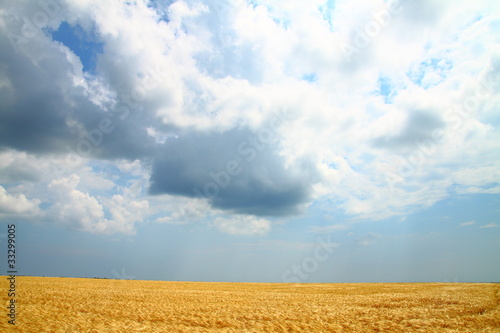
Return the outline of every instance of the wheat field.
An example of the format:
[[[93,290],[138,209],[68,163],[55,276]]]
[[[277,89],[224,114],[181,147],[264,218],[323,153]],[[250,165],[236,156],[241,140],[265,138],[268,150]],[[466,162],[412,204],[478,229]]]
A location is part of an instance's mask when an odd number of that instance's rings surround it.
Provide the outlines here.
[[[5,306],[0,327],[1,332],[184,332],[500,332],[500,284],[445,283],[341,284],[218,283],[141,281],[122,280],[32,277],[17,277],[17,323],[14,327],[7,323]],[[5,305],[9,300],[6,292],[1,293]],[[7,290],[6,278],[2,276],[3,288]]]

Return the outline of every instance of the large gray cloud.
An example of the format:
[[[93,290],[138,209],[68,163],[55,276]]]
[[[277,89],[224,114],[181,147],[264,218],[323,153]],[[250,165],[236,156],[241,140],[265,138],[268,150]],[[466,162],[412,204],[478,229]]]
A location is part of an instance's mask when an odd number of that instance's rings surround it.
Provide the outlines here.
[[[148,137],[145,127],[154,121],[143,113],[144,107],[132,109],[124,103],[118,103],[114,106],[106,107],[93,102],[89,92],[74,83],[75,78],[82,74],[78,68],[78,60],[68,61],[68,52],[62,45],[52,41],[48,35],[38,31],[39,35],[35,38],[12,45],[13,31],[22,34],[22,26],[14,20],[0,34],[0,125],[0,147],[9,148],[36,154],[58,153],[63,154],[70,152],[86,157],[93,157],[109,159],[116,158],[133,159],[151,155],[153,139]]]
[[[66,62],[61,62],[52,55],[57,54],[64,56],[54,47],[49,51],[41,52],[38,56],[37,63],[24,54],[16,53],[8,38],[9,31],[3,31],[0,35],[0,62],[1,66],[0,79],[3,83],[0,93],[0,145],[32,152],[45,152],[62,151],[65,145],[76,137],[75,129],[67,125],[68,116],[74,112],[74,108],[68,104],[68,100],[64,98],[62,88],[69,79],[66,73],[70,70],[71,65]]]
[[[212,205],[217,208],[244,214],[277,216],[295,214],[299,206],[309,200],[312,184],[316,181],[317,174],[315,168],[306,163],[286,168],[284,159],[278,155],[278,146],[271,136],[265,136],[260,132],[255,133],[247,129],[237,129],[221,133],[213,132],[188,132],[175,139],[168,140],[163,147],[162,154],[154,163],[152,171],[150,193],[155,194],[167,193],[191,197],[207,197]]]
[[[419,110],[415,110],[409,114],[405,125],[397,135],[377,137],[373,141],[373,145],[378,148],[383,148],[395,151],[402,154],[411,152],[425,141],[430,139],[434,139],[437,130],[442,130],[445,126],[445,122],[439,117],[429,112]]]

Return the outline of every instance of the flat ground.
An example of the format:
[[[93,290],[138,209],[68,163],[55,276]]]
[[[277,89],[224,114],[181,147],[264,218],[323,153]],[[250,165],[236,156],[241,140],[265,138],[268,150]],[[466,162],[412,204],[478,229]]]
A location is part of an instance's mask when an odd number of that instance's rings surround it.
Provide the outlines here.
[[[0,328],[1,332],[191,332],[500,332],[500,284],[441,283],[367,284],[280,284],[171,282],[29,277],[17,277],[17,323],[15,328],[7,323],[7,309],[4,308]],[[1,277],[3,304],[8,304],[6,277]]]

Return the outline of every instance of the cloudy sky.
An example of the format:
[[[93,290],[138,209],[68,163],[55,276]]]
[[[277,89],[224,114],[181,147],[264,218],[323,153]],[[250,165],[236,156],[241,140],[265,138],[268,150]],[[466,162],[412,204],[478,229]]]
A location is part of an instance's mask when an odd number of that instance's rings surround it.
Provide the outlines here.
[[[130,1],[66,0],[0,1],[0,223],[0,240],[5,244],[7,224],[17,223],[19,274],[32,275],[209,281],[331,282],[394,281],[500,281],[500,4],[495,0],[462,1],[402,0],[136,0]]]

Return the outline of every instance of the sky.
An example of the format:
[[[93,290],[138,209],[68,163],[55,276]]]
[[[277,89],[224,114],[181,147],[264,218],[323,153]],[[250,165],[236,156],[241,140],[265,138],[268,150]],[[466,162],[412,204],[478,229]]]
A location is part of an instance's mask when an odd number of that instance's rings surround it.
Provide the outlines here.
[[[138,0],[126,1],[68,0],[0,1],[0,229],[0,255],[6,257],[7,225],[16,224],[19,275],[158,280],[262,282],[500,282],[500,4],[495,0],[461,1],[401,0],[255,0]]]

